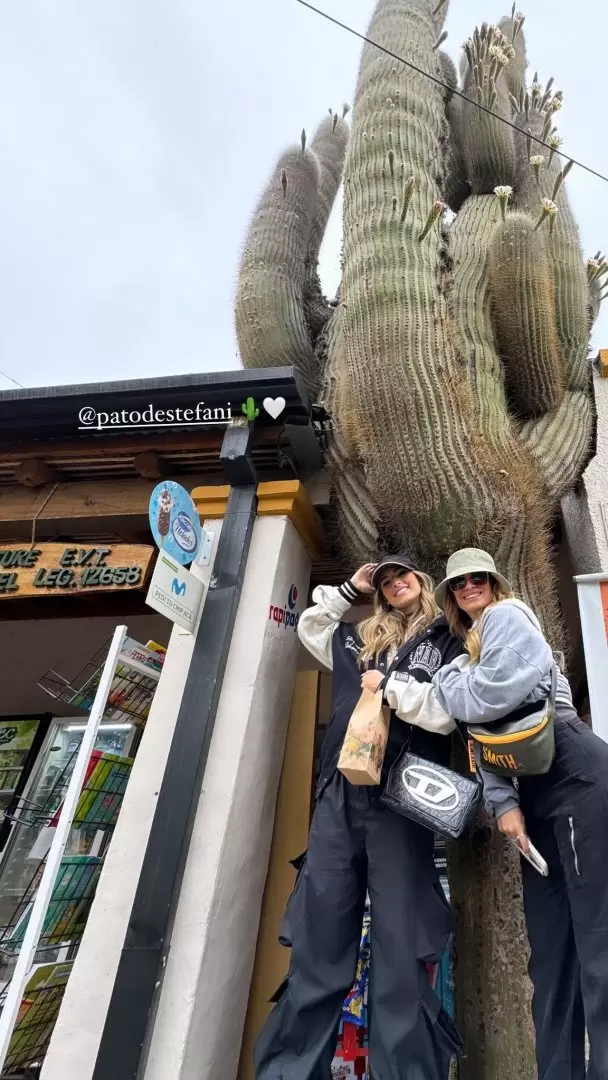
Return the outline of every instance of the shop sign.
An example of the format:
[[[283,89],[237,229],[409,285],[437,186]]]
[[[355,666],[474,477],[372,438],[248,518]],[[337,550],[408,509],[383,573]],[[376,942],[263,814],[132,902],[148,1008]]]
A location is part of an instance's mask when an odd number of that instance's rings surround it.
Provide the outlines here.
[[[298,592],[296,584],[292,584],[287,594],[286,603],[279,605],[270,604],[268,619],[284,630],[292,629],[295,633],[299,622],[300,613],[295,610],[298,599]]]
[[[30,549],[27,545],[0,545],[0,598],[11,599],[23,597],[60,595],[101,591],[105,592],[137,589],[145,584],[154,551],[151,546],[120,544],[104,546],[68,546],[64,543],[42,543]]]
[[[157,485],[151,495],[149,507],[149,517],[150,527],[156,543],[160,550],[167,553],[171,558],[185,566],[191,563],[196,557],[201,541],[201,528],[199,514],[191,497],[184,487],[174,481],[164,481]]]
[[[191,572],[161,552],[157,561],[146,599],[146,604],[159,612],[184,629],[192,633],[194,631],[204,592],[203,583]]]

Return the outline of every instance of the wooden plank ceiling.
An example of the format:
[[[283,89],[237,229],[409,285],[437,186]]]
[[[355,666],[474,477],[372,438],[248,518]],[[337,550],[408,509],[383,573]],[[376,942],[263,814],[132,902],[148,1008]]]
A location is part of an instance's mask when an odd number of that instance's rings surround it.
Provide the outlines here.
[[[22,482],[29,486],[37,486],[52,482],[122,478],[145,475],[151,458],[157,458],[161,468],[160,475],[175,476],[195,473],[213,476],[220,475],[219,456],[222,435],[213,433],[176,436],[160,434],[127,439],[103,436],[64,442],[48,441],[10,446],[0,443],[0,487]],[[283,431],[265,428],[257,432],[253,452],[253,459],[257,469],[266,478],[270,472],[275,478],[294,476],[287,439]]]

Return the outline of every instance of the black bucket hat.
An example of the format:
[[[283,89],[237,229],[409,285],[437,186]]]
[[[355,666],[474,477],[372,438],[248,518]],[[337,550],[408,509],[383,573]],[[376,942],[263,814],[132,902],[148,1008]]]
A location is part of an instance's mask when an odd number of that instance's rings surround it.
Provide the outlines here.
[[[383,571],[389,567],[395,567],[404,569],[413,572],[419,572],[413,560],[405,553],[401,553],[396,555],[385,556],[376,566],[371,576],[371,583],[374,589],[378,589]]]

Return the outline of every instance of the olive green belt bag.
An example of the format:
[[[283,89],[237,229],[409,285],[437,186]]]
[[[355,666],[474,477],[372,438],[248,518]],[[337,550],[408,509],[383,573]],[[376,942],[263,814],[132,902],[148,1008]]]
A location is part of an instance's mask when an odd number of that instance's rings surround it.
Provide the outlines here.
[[[498,723],[487,725],[468,725],[469,736],[479,745],[481,766],[488,771],[511,777],[543,775],[548,772],[555,758],[555,706],[557,686],[557,671],[554,665],[552,672],[551,692],[548,699],[523,706],[511,713]]]

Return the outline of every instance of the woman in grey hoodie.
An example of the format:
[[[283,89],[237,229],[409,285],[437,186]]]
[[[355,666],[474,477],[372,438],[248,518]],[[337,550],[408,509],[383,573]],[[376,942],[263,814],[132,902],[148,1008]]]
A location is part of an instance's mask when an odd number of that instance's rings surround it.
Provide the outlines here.
[[[511,779],[481,770],[485,799],[501,831],[526,851],[530,840],[549,865],[549,877],[543,877],[526,862],[522,863],[525,911],[531,954],[529,970],[534,987],[533,1010],[539,1080],[608,1080],[608,745],[595,735],[575,713],[568,681],[558,670],[555,725],[556,755],[548,774]],[[509,582],[498,572],[490,555],[477,549],[465,549],[452,556],[435,596],[453,631],[463,638],[468,653],[437,671],[431,687],[390,678],[384,692],[398,714],[415,725],[418,708],[423,714],[431,694],[447,713],[466,724],[492,724],[524,705],[549,698],[555,660],[534,613],[513,595]],[[585,1062],[585,1026],[589,1036],[591,1055],[588,1074]]]

